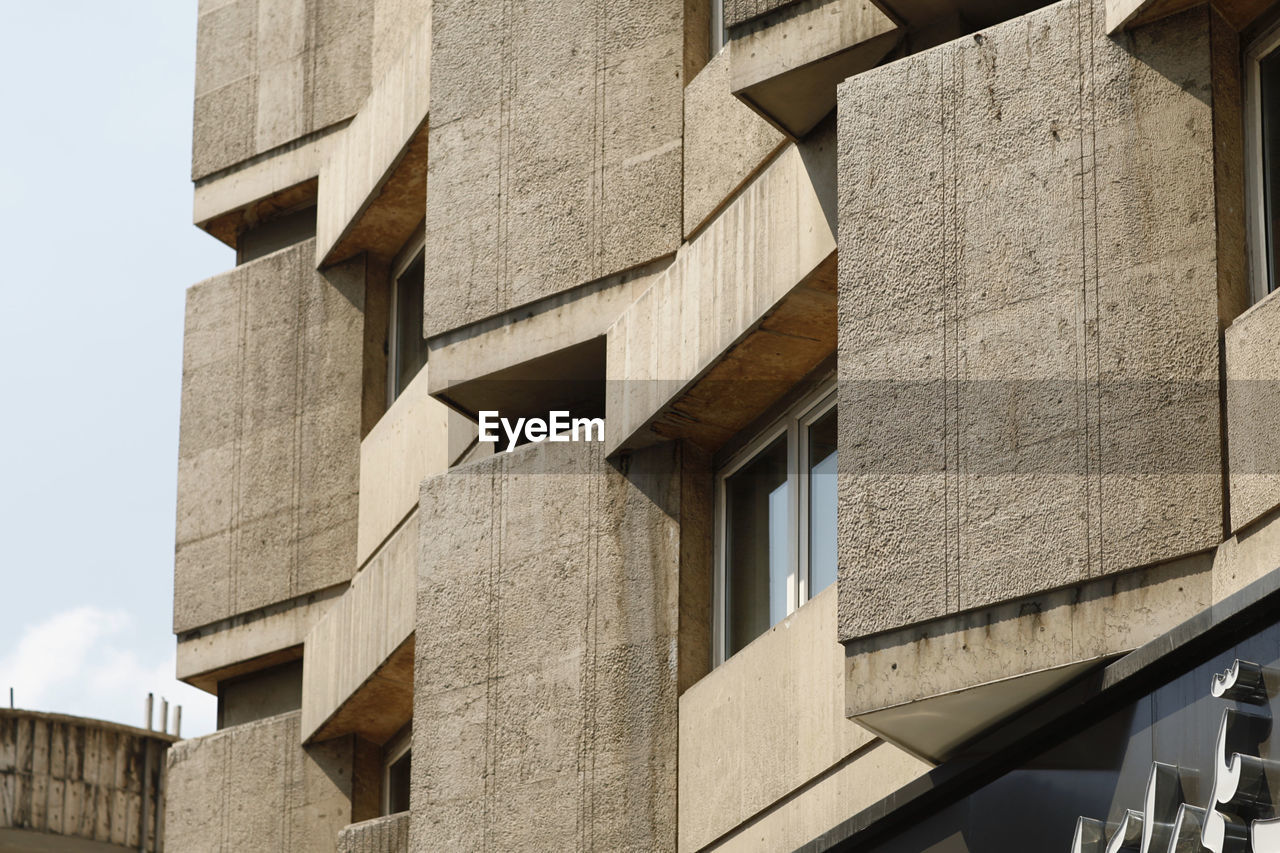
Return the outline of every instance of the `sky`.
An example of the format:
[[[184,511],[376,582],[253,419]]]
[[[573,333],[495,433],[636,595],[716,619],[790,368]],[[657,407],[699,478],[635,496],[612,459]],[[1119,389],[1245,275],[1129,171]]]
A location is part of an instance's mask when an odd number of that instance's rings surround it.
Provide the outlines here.
[[[0,227],[4,249],[0,267],[0,613],[0,704],[7,705],[11,686],[17,707],[143,724],[146,693],[183,705],[184,737],[214,730],[214,697],[174,680],[172,601],[175,504],[184,300],[185,288],[235,264],[232,251],[191,225],[190,150],[197,0],[61,1],[0,4]]]

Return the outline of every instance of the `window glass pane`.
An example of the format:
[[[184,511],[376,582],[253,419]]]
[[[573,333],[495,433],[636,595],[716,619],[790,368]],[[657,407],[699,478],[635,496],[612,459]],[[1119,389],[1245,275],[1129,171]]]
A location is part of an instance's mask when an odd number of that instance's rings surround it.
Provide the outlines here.
[[[1280,51],[1274,51],[1260,61],[1260,87],[1262,138],[1263,184],[1267,269],[1267,291],[1274,290],[1277,282],[1276,267],[1277,250],[1280,245]]]
[[[788,548],[789,508],[787,470],[787,442],[785,434],[726,480],[726,558],[725,562],[726,656],[734,654],[787,615],[787,585],[789,570]]]
[[[410,810],[410,805],[411,751],[407,751],[403,756],[398,759],[388,768],[387,777],[388,793],[387,791],[388,814],[393,814]]]
[[[809,512],[809,596],[815,596],[836,580],[836,464],[837,456],[836,409],[833,408],[808,427]]]
[[[395,334],[394,395],[399,396],[426,362],[427,348],[422,336],[424,273],[424,256],[420,253],[399,278],[396,285],[396,325]]]

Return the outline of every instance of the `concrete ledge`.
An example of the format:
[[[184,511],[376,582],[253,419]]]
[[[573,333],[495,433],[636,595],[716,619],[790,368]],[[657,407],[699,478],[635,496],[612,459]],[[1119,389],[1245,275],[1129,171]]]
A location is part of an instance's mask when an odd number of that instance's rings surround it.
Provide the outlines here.
[[[1079,664],[1099,664],[1150,641],[1209,606],[1212,600],[1213,554],[1206,553],[1135,571],[1111,576],[845,644],[847,715],[910,751],[934,761],[947,760],[953,750],[1026,705],[1085,671]],[[972,702],[957,701],[964,690],[1001,683],[1005,685]],[[949,695],[949,713],[940,713],[943,703],[927,703]],[[1034,676],[1019,686],[1011,683]]]
[[[679,850],[722,849],[713,842],[781,804],[798,791],[824,778],[860,749],[869,748],[875,738],[841,713],[844,690],[844,653],[836,638],[836,589],[830,587],[690,687],[679,699],[680,760],[679,767]],[[751,847],[747,840],[761,840],[751,831],[743,830],[737,843],[747,849],[791,849],[848,814],[848,804],[827,798],[820,807],[805,793],[803,808],[810,813],[804,830],[788,824],[768,831],[774,842]],[[911,775],[893,783],[861,780],[868,803],[886,794]],[[918,773],[928,769],[923,763],[901,756]]]
[[[216,695],[218,681],[301,658],[305,636],[349,586],[344,583],[300,598],[272,605],[179,634],[177,641],[176,678]]]
[[[1230,514],[1232,530],[1239,531],[1280,503],[1280,447],[1275,439],[1280,427],[1280,294],[1272,293],[1237,318],[1225,331],[1227,422],[1230,481]]]
[[[419,527],[416,511],[372,558],[328,614],[307,635],[303,668],[301,737],[303,741],[322,740],[353,732],[375,743],[383,743],[403,727],[413,713],[413,642]]]
[[[603,346],[599,346],[608,327],[669,267],[669,259],[577,288],[430,339],[428,393],[471,415],[482,409],[500,410],[505,415],[518,413],[545,416],[567,384],[599,383],[604,379]]]
[[[307,137],[296,143],[256,157],[237,167],[195,182],[193,205],[193,223],[232,248],[237,246],[240,232],[280,213],[314,204],[318,193],[318,177],[328,151],[335,141],[334,132],[346,126],[344,122]]]
[[[788,147],[740,193],[695,239],[681,247],[674,262],[608,330],[607,452],[673,437],[687,437],[712,450],[752,420],[836,348],[834,222],[828,215],[835,187],[831,171],[834,137],[825,131],[802,144]]]
[[[409,853],[409,836],[410,816],[407,811],[350,825],[338,834],[337,853]]]
[[[732,30],[730,88],[741,100],[782,131],[795,139],[804,136],[836,107],[836,86],[843,80],[877,65],[897,44],[904,32],[870,0],[803,0]]]
[[[363,440],[360,445],[359,514],[355,565],[362,566],[417,506],[419,486],[423,478],[445,471],[457,454],[450,451],[451,435],[468,443],[475,434],[475,426],[428,396],[429,374],[435,365],[425,365]]]
[[[317,267],[339,262],[364,250],[384,259],[394,256],[426,214],[427,118],[430,97],[431,18],[428,14],[406,43],[400,56],[376,85],[356,116],[332,147],[320,172],[316,253]]]

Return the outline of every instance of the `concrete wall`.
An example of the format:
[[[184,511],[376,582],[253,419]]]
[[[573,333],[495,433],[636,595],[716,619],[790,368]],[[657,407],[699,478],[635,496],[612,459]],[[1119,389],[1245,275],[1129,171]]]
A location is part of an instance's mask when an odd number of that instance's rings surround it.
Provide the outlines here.
[[[679,702],[680,759],[679,772],[679,850],[793,850],[857,811],[856,804],[876,801],[928,769],[927,765],[885,744],[844,716],[844,650],[836,638],[837,590],[831,586],[683,693]],[[854,796],[821,796],[807,789],[843,772],[848,764]],[[790,812],[783,818],[771,814],[780,810]]]
[[[727,202],[733,192],[745,182],[784,141],[782,134],[733,96],[730,90],[730,54],[734,47],[730,43],[708,63],[684,89],[684,235],[688,237]]]
[[[177,633],[346,581],[354,573],[361,405],[364,278],[359,260],[318,275],[314,269],[314,241],[306,241],[194,286],[188,293],[179,456],[174,626]]]
[[[639,0],[622,4],[585,4],[563,0],[514,5],[496,0],[436,0],[433,8],[432,87],[427,213],[427,292],[433,294],[423,325],[428,337],[674,252],[681,239],[684,0]]]
[[[753,330],[778,303],[833,255],[835,248],[832,159],[834,141],[829,134],[817,134],[801,146],[791,145],[758,174],[710,224],[680,250],[674,263],[620,316],[608,332],[607,431],[610,449],[616,449],[645,428],[658,413],[747,333]],[[747,393],[753,381],[776,378],[775,371],[801,359],[776,359],[743,366],[738,387],[722,386],[721,416],[735,414],[734,397]],[[736,431],[737,422],[705,425],[723,440]],[[817,357],[829,352],[829,344],[821,345]]]
[[[0,710],[0,847],[22,839],[9,831],[25,831],[42,834],[30,840],[32,849],[78,849],[72,842],[95,842],[143,851],[163,850],[164,756],[173,739],[165,735],[102,721],[4,708]],[[51,836],[63,839],[66,846],[60,848],[55,840],[40,841]]]
[[[1208,11],[1202,8],[1135,31],[1130,39],[1114,41],[1103,35],[1102,4],[1071,0],[853,78],[840,91],[840,634],[848,639],[1213,547],[1221,537],[1223,520],[1218,408],[1218,319],[1213,127]]]
[[[355,731],[380,744],[402,728],[412,713],[413,674],[412,653],[408,653],[408,666],[384,668],[390,658],[412,637],[414,631],[419,525],[417,518],[412,516],[402,524],[354,579],[335,607],[308,633],[305,649],[302,701],[302,738],[309,740],[324,728],[320,739]],[[357,691],[366,694],[355,703],[359,707],[347,708]]]
[[[697,502],[683,477],[680,447],[671,443],[623,458],[616,467],[602,458],[600,444],[543,443],[463,466],[423,483],[413,753],[413,849],[671,851],[676,847],[676,767],[682,511]],[[706,562],[687,568],[705,577]]]
[[[1238,532],[1280,503],[1280,450],[1275,439],[1280,425],[1280,298],[1273,293],[1236,319],[1225,332],[1231,527]]]
[[[410,821],[409,814],[404,812],[370,820],[349,826],[340,832],[338,840],[338,853],[409,853],[409,833]]]
[[[174,851],[236,850],[273,851],[335,851],[338,832],[353,821],[353,800],[359,800],[360,792],[352,787],[359,755],[354,737],[340,738],[314,747],[300,747],[299,712],[293,712],[177,743],[168,754],[169,793],[166,817],[166,844]]]
[[[371,79],[372,5],[333,0],[300,3],[292,0],[200,0],[198,26],[192,177],[196,180],[350,117],[368,94]]]

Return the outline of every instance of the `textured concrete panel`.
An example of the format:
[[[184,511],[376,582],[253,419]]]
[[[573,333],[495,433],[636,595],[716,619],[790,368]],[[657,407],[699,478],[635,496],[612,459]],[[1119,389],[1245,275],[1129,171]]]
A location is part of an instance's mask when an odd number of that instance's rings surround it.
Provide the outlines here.
[[[356,755],[355,739],[349,736],[312,747],[300,747],[299,726],[300,712],[292,712],[175,744],[168,753],[168,804],[165,821],[167,849],[178,851],[228,851],[247,850],[285,853],[335,851],[338,834],[352,819],[353,772]]]
[[[162,849],[164,790],[162,783],[165,753],[174,739],[168,735],[96,720],[5,708],[0,710],[0,849],[25,850],[118,850],[153,851]],[[21,843],[22,837],[9,831],[36,832],[29,847]],[[67,846],[57,846],[58,838]]]
[[[192,179],[202,178],[350,117],[368,94],[371,85],[374,12],[369,4],[335,0],[234,0],[228,3],[201,6],[198,21]]]
[[[558,0],[514,4],[491,0],[437,0],[433,8],[432,87],[427,213],[427,291],[436,296],[426,312],[424,328],[428,337],[673,253],[681,240],[681,143],[683,122],[684,0],[641,0],[620,4],[588,4]]]
[[[676,751],[681,514],[687,505],[680,450],[673,442],[608,463],[599,444],[546,443],[527,446],[458,468],[423,483],[415,691],[412,832],[414,849],[672,851],[676,845]]]
[[[797,145],[789,146],[749,183],[727,207],[678,252],[675,260],[608,330],[607,434],[610,451],[632,441],[653,440],[653,421],[693,383],[804,284],[817,304],[831,283],[823,271],[834,254],[834,133],[823,131]],[[773,400],[801,378],[786,372],[799,367],[804,375],[832,351],[831,334],[792,335],[780,328],[774,345],[764,347],[775,352],[796,343],[809,349],[771,360],[767,351],[741,364],[712,397],[712,405],[692,419],[710,436],[704,443],[714,447],[743,425],[737,398],[764,389]],[[798,311],[834,328],[829,291],[825,306],[814,311]]]
[[[1122,44],[1104,36],[1100,4],[1071,0],[853,78],[840,92],[840,632],[846,640],[1213,547],[1222,534],[1222,509],[1218,398],[1218,292],[1208,11],[1200,9],[1143,28]]]
[[[850,754],[874,741],[874,736],[844,716],[844,650],[836,639],[836,589],[831,586],[687,690],[680,698],[679,850],[696,851],[827,773]],[[850,815],[849,804],[828,799],[825,812],[814,809],[813,820],[824,830]],[[869,779],[863,783],[867,802],[889,794],[897,786]],[[797,849],[817,832],[787,837],[760,849]]]
[[[179,459],[174,631],[181,632],[349,580],[355,568],[356,524],[363,331],[364,269],[359,260],[319,274],[314,269],[314,241],[306,241],[199,284],[188,291]]]
[[[337,849],[339,853],[409,853],[409,839],[410,817],[407,811],[354,824],[344,829],[339,833]]]
[[[302,692],[302,735],[305,740],[326,738],[354,731],[379,744],[401,729],[412,713],[412,654],[408,653],[408,667],[386,666],[393,654],[411,638],[414,630],[419,524],[410,516],[359,573],[333,609],[311,630],[306,639]],[[366,694],[359,702],[361,714],[343,712],[358,691]],[[367,701],[377,693],[379,702]]]
[[[727,202],[734,191],[746,181],[784,141],[782,134],[740,102],[730,91],[730,44],[708,63],[685,88],[684,185],[684,235],[688,237]]]
[[[1233,530],[1239,530],[1280,504],[1280,450],[1275,439],[1280,426],[1280,299],[1273,294],[1240,316],[1226,331],[1227,418],[1229,454],[1231,523]]]

